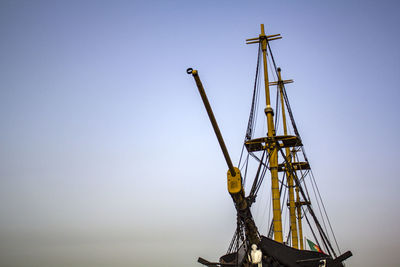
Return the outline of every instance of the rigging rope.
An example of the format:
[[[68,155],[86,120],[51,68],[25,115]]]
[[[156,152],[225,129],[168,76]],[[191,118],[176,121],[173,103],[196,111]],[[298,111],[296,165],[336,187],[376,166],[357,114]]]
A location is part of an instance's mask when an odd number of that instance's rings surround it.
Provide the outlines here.
[[[318,208],[321,215],[322,215],[321,207],[320,202],[320,201],[317,196],[317,195],[316,191],[312,178],[310,182],[314,192],[314,194]],[[329,239],[329,234],[327,230],[324,218],[324,216],[321,216],[322,221],[324,228],[324,229],[327,234],[327,238]]]
[[[295,132],[296,136],[301,140],[301,138],[296,125],[292,111],[288,100],[284,84],[283,86],[283,94],[286,106],[291,120],[292,126]],[[272,51],[270,46],[268,42],[267,44],[274,67],[276,75],[277,75],[277,66],[274,58],[272,52]]]
[[[259,69],[260,62],[261,52],[260,54],[261,48],[260,44],[259,46],[257,60],[256,73],[254,85],[252,103],[251,108],[246,135],[246,141],[251,139],[252,137],[255,124],[255,116],[257,107],[258,99],[258,79],[260,68]]]
[[[260,161],[258,169],[250,192],[249,197],[250,202],[253,202],[255,198],[257,193],[256,191],[259,180],[261,167],[263,166],[262,162],[263,162],[264,157],[266,153],[265,149],[262,155],[262,157]],[[264,175],[264,170],[266,169],[265,165],[262,172]],[[261,180],[263,179],[263,175],[262,174]]]
[[[321,200],[321,204],[322,204],[325,215],[333,237],[337,248],[339,253],[340,254],[341,254],[341,250],[340,249],[335,235],[329,218],[328,214],[327,214],[325,206],[321,196],[313,174],[312,170],[310,168],[310,171],[311,175],[310,175],[314,182],[315,183],[318,195]]]
[[[279,89],[277,85],[276,99],[276,103],[275,108],[276,115],[274,117],[275,122],[274,123],[275,130],[277,131],[279,123],[279,121],[280,115],[279,117],[280,112],[279,105],[280,107],[279,94]],[[274,69],[275,71],[270,70],[275,79],[275,81],[278,81],[278,77],[275,69]],[[272,68],[272,65],[270,57],[267,57],[267,58],[269,62],[269,67]]]
[[[247,173],[248,170],[249,156],[247,153],[246,161],[245,174],[244,172],[243,185],[247,184],[246,183]]]
[[[314,238],[314,239],[319,247],[321,247],[321,246],[317,237],[316,236],[314,231],[307,216],[306,217],[306,213],[304,213],[304,216],[307,222],[307,224],[308,224],[312,234]]]
[[[310,182],[315,184],[316,190],[313,191],[317,191],[320,200],[322,204],[323,210],[329,226],[333,237],[337,248],[340,253],[340,249],[339,247],[332,227],[329,218],[327,214],[326,209],[321,196],[312,171],[311,170],[311,175],[312,181]],[[283,87],[283,95],[284,99],[288,112],[292,125],[294,131],[297,137],[301,140],[301,137],[298,131],[291,108],[286,91],[284,84]],[[272,52],[272,51],[270,46],[268,42],[268,47],[273,64],[274,66],[276,74],[277,72],[277,68]],[[307,158],[304,147],[301,147],[302,153],[305,160],[305,161],[309,164],[308,158]],[[327,231],[323,217],[323,214],[320,209],[320,211],[325,229],[325,231]],[[331,248],[332,250],[335,256],[337,256],[336,255],[332,247]],[[331,246],[329,240],[327,240],[330,246]],[[317,202],[319,206],[318,200],[317,198]],[[308,191],[307,193],[307,194],[309,198]]]
[[[336,258],[336,254],[333,248],[321,226],[318,219],[311,206],[309,197],[308,199],[307,199],[303,189],[297,176],[296,172],[292,169],[290,164],[287,164],[289,171],[293,176],[295,182],[298,187],[301,194],[306,203],[307,207],[309,210],[311,216],[312,216],[316,226],[320,234],[322,241],[327,244],[332,251],[333,254]],[[286,160],[286,158],[282,148],[278,145],[279,151]],[[328,252],[330,254],[329,249]]]

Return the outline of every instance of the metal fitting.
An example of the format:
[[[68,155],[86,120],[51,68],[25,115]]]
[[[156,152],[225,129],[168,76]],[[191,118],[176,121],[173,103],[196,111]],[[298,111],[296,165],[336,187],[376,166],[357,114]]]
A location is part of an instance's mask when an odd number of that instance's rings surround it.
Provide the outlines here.
[[[272,113],[272,115],[274,115],[274,111],[273,111],[272,107],[269,106],[265,108],[264,111],[267,116],[268,113]]]

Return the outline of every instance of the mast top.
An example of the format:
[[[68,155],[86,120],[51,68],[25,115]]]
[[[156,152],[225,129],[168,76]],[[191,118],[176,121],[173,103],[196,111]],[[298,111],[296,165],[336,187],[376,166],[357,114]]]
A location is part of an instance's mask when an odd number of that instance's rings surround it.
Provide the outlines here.
[[[264,24],[261,24],[261,35],[260,33],[259,37],[254,38],[246,39],[246,44],[248,44],[261,43],[259,42],[263,39],[267,39],[267,43],[269,41],[280,39],[282,39],[281,35],[279,34],[270,35],[266,36],[265,33]]]

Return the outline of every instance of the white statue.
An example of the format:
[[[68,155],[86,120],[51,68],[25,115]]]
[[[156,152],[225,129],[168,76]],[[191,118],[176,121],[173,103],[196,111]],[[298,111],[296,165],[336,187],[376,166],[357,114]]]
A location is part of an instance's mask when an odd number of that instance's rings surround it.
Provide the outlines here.
[[[249,256],[249,261],[253,264],[258,264],[258,267],[262,267],[262,254],[261,250],[257,249],[257,245],[255,244],[254,243],[251,247],[252,249]]]

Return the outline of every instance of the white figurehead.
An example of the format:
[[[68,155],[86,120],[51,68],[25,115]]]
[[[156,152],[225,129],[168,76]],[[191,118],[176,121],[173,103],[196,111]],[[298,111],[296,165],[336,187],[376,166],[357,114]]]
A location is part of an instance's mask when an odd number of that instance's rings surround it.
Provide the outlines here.
[[[252,250],[251,251],[249,257],[249,261],[253,264],[258,264],[258,267],[262,267],[262,254],[261,250],[258,249],[256,244],[253,244],[251,247]]]

